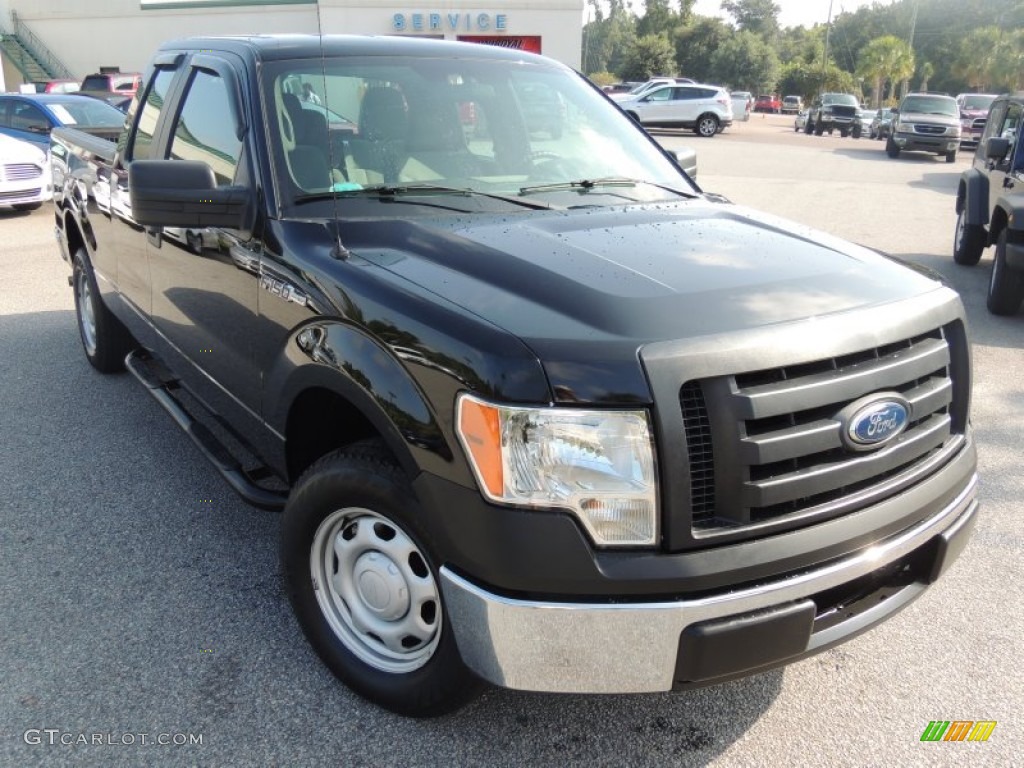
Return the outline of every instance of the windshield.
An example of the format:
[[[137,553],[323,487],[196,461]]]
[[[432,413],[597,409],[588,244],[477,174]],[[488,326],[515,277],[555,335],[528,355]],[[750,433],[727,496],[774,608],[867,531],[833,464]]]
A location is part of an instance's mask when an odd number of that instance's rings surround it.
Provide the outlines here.
[[[78,98],[56,101],[48,101],[47,105],[57,114],[61,116],[64,123],[90,127],[119,127],[123,125],[125,118],[125,114],[116,108],[100,100],[84,96]],[[65,115],[70,115],[73,120],[67,120]]]
[[[336,198],[343,206],[355,198],[393,202],[417,195],[426,198],[414,204],[426,206],[467,206],[462,200],[468,193],[511,209],[605,205],[680,199],[696,191],[674,164],[626,116],[570,70],[549,62],[519,63],[491,59],[375,56],[267,62],[262,82],[276,160],[277,182],[284,204],[305,205]],[[438,200],[446,193],[463,195],[458,201]]]
[[[858,107],[858,102],[856,97],[851,94],[825,94],[822,99],[823,104],[832,105],[844,105]]]
[[[996,97],[995,95],[968,95],[963,98],[962,108],[968,110],[988,110]]]
[[[905,98],[900,111],[904,113],[911,113],[945,115],[959,118],[959,110],[954,99],[942,96],[912,95]]]

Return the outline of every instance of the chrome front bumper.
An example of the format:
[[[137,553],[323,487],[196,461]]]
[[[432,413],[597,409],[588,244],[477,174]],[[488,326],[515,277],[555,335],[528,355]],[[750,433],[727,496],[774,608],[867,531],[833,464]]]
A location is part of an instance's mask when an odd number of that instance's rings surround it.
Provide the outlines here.
[[[443,594],[461,655],[473,672],[495,685],[522,690],[586,693],[625,693],[667,691],[688,681],[679,679],[680,670],[704,670],[706,679],[701,684],[751,674],[819,652],[861,632],[897,612],[922,593],[963,550],[975,521],[977,478],[974,474],[966,488],[941,512],[870,549],[822,567],[736,591],[697,599],[667,602],[602,604],[538,602],[500,597],[472,583],[445,567],[441,569]],[[902,560],[924,562],[922,577],[884,596],[871,596],[872,605],[848,620],[824,622],[819,630],[813,628],[815,607],[812,597],[898,565]],[[745,668],[732,658],[687,660],[687,650],[720,656],[753,646],[772,645],[779,634],[788,636],[772,650],[751,652],[757,657]]]

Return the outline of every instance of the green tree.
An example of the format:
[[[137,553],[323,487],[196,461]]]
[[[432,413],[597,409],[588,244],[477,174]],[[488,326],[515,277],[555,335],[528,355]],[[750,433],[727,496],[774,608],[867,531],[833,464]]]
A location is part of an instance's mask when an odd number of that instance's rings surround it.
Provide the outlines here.
[[[737,33],[719,47],[711,57],[711,70],[714,81],[725,84],[733,89],[740,89],[766,93],[775,92],[780,73],[780,63],[774,49],[758,36],[746,30]]]
[[[927,62],[923,62],[919,70],[919,74],[921,78],[919,89],[922,91],[927,91],[930,79],[934,75],[935,71],[934,67],[931,63],[926,61]]]
[[[906,42],[892,35],[885,35],[870,41],[860,52],[858,57],[857,74],[873,83],[874,102],[876,107],[881,105],[884,83],[889,82],[895,89],[895,84],[910,77],[915,70],[914,52]]]
[[[629,80],[645,80],[657,75],[672,75],[675,71],[675,52],[672,45],[664,35],[646,35],[635,40],[627,52],[621,72],[623,78]]]
[[[712,80],[711,67],[711,57],[718,48],[735,34],[734,30],[721,19],[713,17],[695,16],[690,23],[676,30],[674,38],[675,50],[675,60],[678,72],[699,82],[706,82]]]
[[[721,8],[733,18],[739,30],[751,32],[769,41],[774,40],[779,31],[778,15],[781,9],[773,0],[721,0]]]
[[[638,19],[636,28],[638,36],[642,36],[650,34],[665,34],[670,35],[690,17],[693,4],[696,0],[644,0],[645,14]]]
[[[602,4],[597,0],[589,0],[593,19],[583,27],[583,71],[587,73],[605,71],[619,73],[625,60],[627,51],[636,39],[636,20],[623,0],[609,0],[607,15]]]

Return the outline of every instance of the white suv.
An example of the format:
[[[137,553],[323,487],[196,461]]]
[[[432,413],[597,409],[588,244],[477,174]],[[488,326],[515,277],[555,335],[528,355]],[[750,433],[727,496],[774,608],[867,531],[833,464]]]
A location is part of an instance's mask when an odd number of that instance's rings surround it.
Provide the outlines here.
[[[657,87],[642,95],[620,100],[618,105],[635,120],[645,127],[678,128],[692,129],[700,136],[711,137],[733,123],[733,111],[729,94],[722,87],[700,84],[671,84]]]

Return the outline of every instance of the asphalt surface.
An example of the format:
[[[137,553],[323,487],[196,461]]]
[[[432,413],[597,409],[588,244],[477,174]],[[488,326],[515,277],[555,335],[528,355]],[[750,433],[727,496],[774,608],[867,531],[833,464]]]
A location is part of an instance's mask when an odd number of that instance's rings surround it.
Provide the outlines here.
[[[787,668],[717,688],[647,696],[561,696],[491,690],[456,716],[417,722],[385,713],[348,692],[320,664],[302,637],[279,585],[276,546],[278,518],[240,503],[166,416],[128,375],[104,377],[91,370],[80,350],[65,267],[53,241],[51,209],[21,215],[0,208],[0,710],[0,765],[565,766],[723,765],[859,766],[1024,764],[1024,726],[1022,556],[1020,435],[1024,432],[1024,315],[995,319],[983,308],[991,251],[974,270],[952,265],[953,196],[966,156],[950,166],[931,155],[886,159],[880,142],[793,134],[791,118],[757,116],[710,140],[679,133],[658,137],[666,144],[696,147],[703,188],[939,270],[964,297],[974,346],[974,422],[980,457],[982,511],[975,536],[954,568],[927,594],[891,621],[839,648]],[[996,720],[997,726],[986,743],[920,743],[930,720]]]

